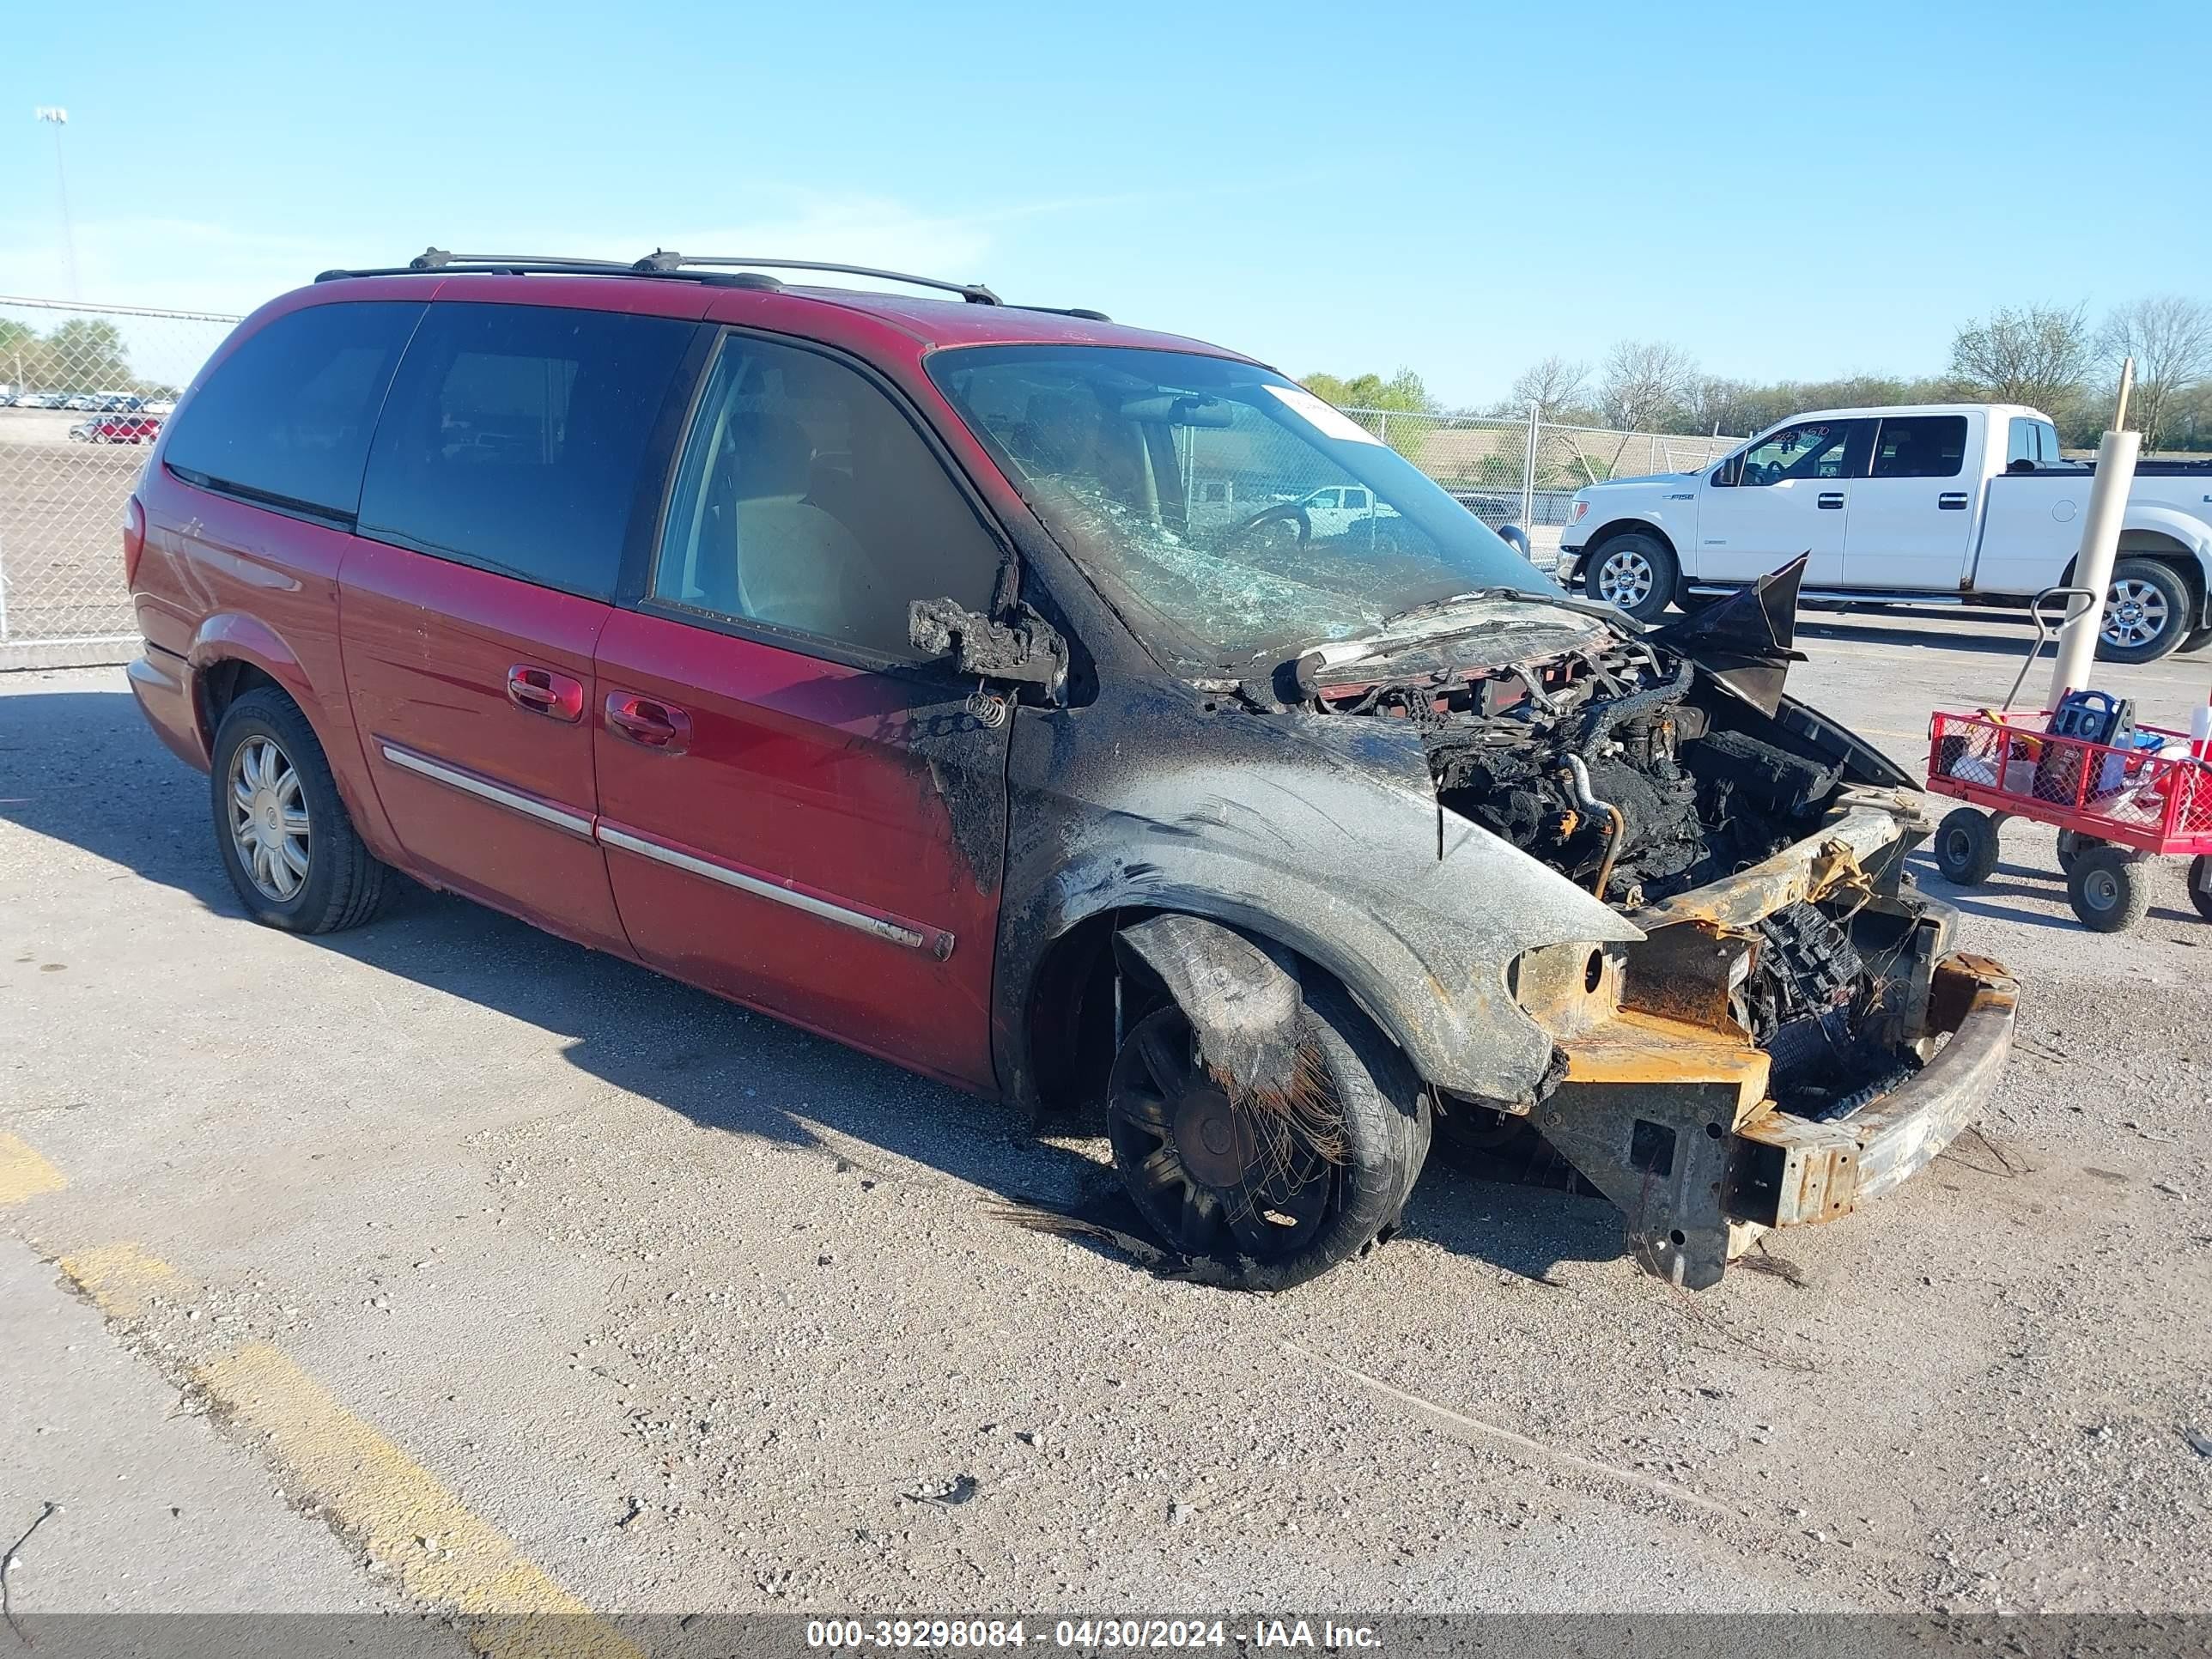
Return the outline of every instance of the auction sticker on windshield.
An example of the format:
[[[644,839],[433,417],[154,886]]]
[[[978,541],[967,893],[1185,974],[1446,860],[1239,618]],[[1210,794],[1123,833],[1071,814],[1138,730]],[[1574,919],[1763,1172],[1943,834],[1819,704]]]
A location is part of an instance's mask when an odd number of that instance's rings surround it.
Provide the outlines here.
[[[1374,445],[1380,443],[1380,440],[1318,397],[1301,387],[1263,382],[1266,390],[1327,437]]]

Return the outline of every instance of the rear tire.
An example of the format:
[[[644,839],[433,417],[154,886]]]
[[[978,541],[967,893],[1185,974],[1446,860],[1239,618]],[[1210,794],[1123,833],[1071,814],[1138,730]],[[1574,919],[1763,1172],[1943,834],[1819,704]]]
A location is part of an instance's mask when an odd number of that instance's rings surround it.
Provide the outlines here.
[[[2082,851],[2069,877],[2069,898],[2077,917],[2091,931],[2116,933],[2135,927],[2148,911],[2151,895],[2142,864],[2131,850],[2102,844]]]
[[[371,854],[350,823],[319,741],[297,704],[278,690],[263,685],[238,697],[225,713],[215,738],[210,772],[210,801],[219,856],[250,917],[264,925],[301,933],[325,933],[361,925],[377,915],[394,884],[392,872]]]
[[[1632,531],[1612,537],[1589,550],[1583,562],[1583,586],[1588,597],[1617,606],[1639,622],[1650,623],[1663,613],[1680,583],[1680,566],[1673,551],[1656,536]]]
[[[2158,661],[2183,647],[2192,611],[2189,585],[2175,568],[2148,558],[2121,558],[2115,564],[2098,638],[2097,659],[2129,665]]]
[[[1940,873],[1954,885],[1972,886],[1986,881],[1996,866],[2000,849],[1996,824],[1990,816],[1973,807],[1963,806],[1950,812],[1940,823],[1934,840],[1933,852]]]
[[[1407,1062],[1344,994],[1324,985],[1308,988],[1300,1020],[1304,1045],[1327,1081],[1309,1098],[1317,1120],[1230,1103],[1198,1060],[1189,1019],[1172,1003],[1149,1013],[1128,1031],[1109,1078],[1109,1134],[1115,1165],[1136,1207],[1170,1248],[1207,1267],[1210,1280],[1238,1290],[1279,1291],[1304,1282],[1366,1249],[1395,1228],[1429,1150],[1431,1124],[1428,1093]],[[1322,1125],[1337,1145],[1326,1155],[1304,1123]]]
[[[2212,628],[2202,628],[2195,630],[2185,635],[2177,648],[2177,654],[2190,654],[2203,649],[2208,645],[2212,645]]]

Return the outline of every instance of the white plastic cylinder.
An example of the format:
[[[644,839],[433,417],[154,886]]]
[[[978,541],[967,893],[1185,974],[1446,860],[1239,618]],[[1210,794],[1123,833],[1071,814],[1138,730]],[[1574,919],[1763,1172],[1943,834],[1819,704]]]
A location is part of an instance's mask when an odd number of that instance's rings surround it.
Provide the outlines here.
[[[2100,603],[2090,605],[2061,632],[2046,707],[2055,708],[2067,692],[2088,687],[2095,645],[2101,629],[2105,596],[2109,593],[2119,536],[2142,441],[2138,432],[2107,430],[2100,445],[2072,584],[2100,596]]]

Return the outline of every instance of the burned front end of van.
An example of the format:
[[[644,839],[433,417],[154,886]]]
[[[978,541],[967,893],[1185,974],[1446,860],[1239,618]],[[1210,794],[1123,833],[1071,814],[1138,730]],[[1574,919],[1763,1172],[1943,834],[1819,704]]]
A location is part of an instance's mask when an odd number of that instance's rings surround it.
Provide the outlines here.
[[[1905,858],[1929,830],[1912,780],[1872,747],[1784,694],[1802,563],[1660,629],[1565,593],[1376,433],[1261,367],[1178,350],[1012,348],[941,353],[931,372],[1042,528],[1023,610],[985,620],[917,609],[917,641],[1003,684],[1007,654],[1051,676],[1017,688],[997,983],[1001,1082],[1045,1109],[1102,1107],[1125,1192],[1171,1258],[1194,1275],[1248,1288],[1281,1288],[1358,1254],[1395,1225],[1436,1132],[1538,1145],[1620,1207],[1642,1265],[1683,1285],[1710,1285],[1759,1230],[1832,1219],[1896,1185],[1949,1144],[1995,1084],[2011,1037],[2013,986],[2002,968],[1951,951],[1952,912],[1914,890]]]
[[[1632,1253],[1652,1273],[1692,1288],[1711,1285],[1759,1231],[1831,1220],[1893,1188],[1949,1145],[1995,1084],[2012,1039],[2015,986],[2001,964],[1950,950],[1954,912],[1916,890],[1904,857],[1930,828],[1911,781],[1860,741],[1781,694],[1793,644],[1797,566],[1689,620],[1649,634],[1608,628],[1542,659],[1469,666],[1453,654],[1483,656],[1480,632],[1400,652],[1312,653],[1297,668],[1300,700],[1328,716],[1402,721],[1420,734],[1443,822],[1475,825],[1589,891],[1630,925],[1635,937],[1546,945],[1518,955],[1506,969],[1510,996],[1553,1039],[1553,1063],[1537,1086],[1516,1098],[1444,1097],[1441,1106],[1494,1136],[1517,1117],[1626,1215]]]

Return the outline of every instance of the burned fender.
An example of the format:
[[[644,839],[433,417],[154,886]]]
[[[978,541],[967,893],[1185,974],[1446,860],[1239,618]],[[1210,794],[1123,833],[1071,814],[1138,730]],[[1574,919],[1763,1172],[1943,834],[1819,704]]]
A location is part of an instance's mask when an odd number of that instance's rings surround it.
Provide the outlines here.
[[[1192,1023],[1206,1065],[1235,1097],[1291,1094],[1297,1069],[1299,1018],[1304,1002],[1297,981],[1254,943],[1220,924],[1187,915],[1155,915],[1117,933],[1117,945],[1133,953],[1158,975],[1170,996]]]
[[[1638,940],[1643,931],[1559,874],[1438,804],[1419,734],[1408,726],[1256,711],[1184,686],[1111,688],[1085,708],[1023,710],[1017,719],[1009,766],[1012,813],[996,1009],[1002,1087],[1020,1098],[1034,1087],[1026,1019],[1030,988],[1051,944],[1089,917],[1122,909],[1200,916],[1292,951],[1341,981],[1435,1087],[1486,1097],[1527,1100],[1542,1082],[1552,1058],[1552,1036],[1514,1001],[1507,969],[1523,951],[1548,944]]]

